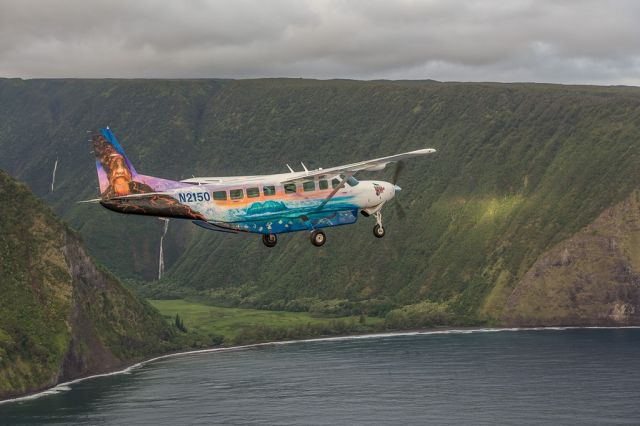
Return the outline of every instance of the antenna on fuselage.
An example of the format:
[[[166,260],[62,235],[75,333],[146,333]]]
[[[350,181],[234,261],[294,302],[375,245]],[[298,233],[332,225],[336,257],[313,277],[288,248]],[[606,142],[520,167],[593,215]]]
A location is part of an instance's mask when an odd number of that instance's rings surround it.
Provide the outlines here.
[[[289,169],[291,173],[295,173],[293,169],[287,164],[286,165],[288,169]]]

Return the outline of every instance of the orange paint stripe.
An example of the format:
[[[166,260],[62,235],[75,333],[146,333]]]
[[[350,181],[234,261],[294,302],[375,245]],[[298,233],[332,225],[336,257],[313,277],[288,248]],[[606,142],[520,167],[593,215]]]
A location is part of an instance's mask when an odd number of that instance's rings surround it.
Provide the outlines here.
[[[297,192],[294,194],[286,194],[282,191],[277,190],[275,195],[271,196],[265,196],[261,194],[259,197],[248,198],[246,195],[242,199],[234,200],[229,199],[225,200],[210,200],[217,206],[231,208],[236,208],[245,206],[256,202],[273,201],[300,200],[306,200],[323,199],[331,193],[332,189],[318,191],[308,192],[308,194],[314,194],[311,196],[305,196],[306,192]]]

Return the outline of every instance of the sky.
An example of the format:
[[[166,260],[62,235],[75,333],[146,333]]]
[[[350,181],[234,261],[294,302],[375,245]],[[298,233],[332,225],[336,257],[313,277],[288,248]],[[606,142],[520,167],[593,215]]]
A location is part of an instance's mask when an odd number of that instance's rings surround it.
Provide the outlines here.
[[[239,78],[282,77],[371,79],[433,79],[443,81],[541,82],[575,84],[640,85],[640,1],[630,0],[350,0],[235,0],[231,1],[199,0],[0,0],[0,77],[39,78]]]

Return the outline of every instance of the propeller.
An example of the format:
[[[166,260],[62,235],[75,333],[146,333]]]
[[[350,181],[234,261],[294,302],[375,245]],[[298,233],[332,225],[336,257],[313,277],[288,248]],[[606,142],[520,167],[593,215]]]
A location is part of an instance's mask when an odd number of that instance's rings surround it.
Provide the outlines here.
[[[405,167],[405,163],[402,161],[398,161],[396,164],[392,179],[392,184],[397,187],[396,192],[397,194],[399,188],[397,185],[398,180]],[[406,217],[406,213],[402,205],[397,197],[393,197],[395,198],[395,206],[397,215],[400,219],[404,219]]]
[[[396,186],[400,175],[404,169],[405,165],[404,161],[398,161],[396,164],[394,172],[392,179],[392,183]]]

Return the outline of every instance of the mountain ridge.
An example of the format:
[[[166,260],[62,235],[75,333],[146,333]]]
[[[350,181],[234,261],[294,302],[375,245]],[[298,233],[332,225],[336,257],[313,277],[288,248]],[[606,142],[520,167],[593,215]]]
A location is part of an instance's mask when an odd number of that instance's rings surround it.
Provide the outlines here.
[[[222,304],[277,309],[309,309],[327,300],[350,309],[384,314],[395,307],[427,301],[447,305],[453,317],[474,323],[502,321],[493,290],[499,286],[511,292],[541,255],[593,222],[603,211],[621,201],[639,186],[640,88],[512,83],[414,83],[261,79],[257,80],[137,81],[128,80],[0,81],[0,146],[6,154],[0,164],[24,179],[84,236],[92,254],[122,277],[140,282],[147,295],[195,297]],[[399,182],[408,216],[403,223],[389,206],[383,210],[388,233],[382,241],[373,241],[366,218],[351,227],[331,229],[324,250],[314,250],[301,235],[284,235],[276,251],[265,252],[257,238],[212,234],[172,220],[165,241],[167,273],[160,282],[155,282],[161,224],[148,218],[121,217],[72,202],[95,197],[95,173],[91,156],[81,138],[85,130],[109,123],[139,172],[174,179],[203,175],[272,173],[303,160],[309,167],[325,167],[429,146],[439,149],[436,158],[409,162]],[[60,160],[56,192],[48,192],[55,149],[69,156]],[[393,169],[373,175],[387,180]]]

